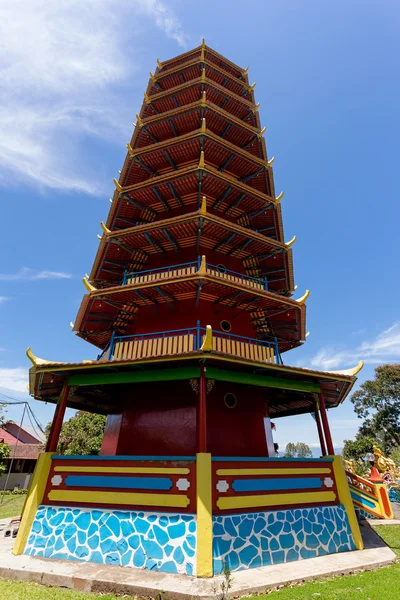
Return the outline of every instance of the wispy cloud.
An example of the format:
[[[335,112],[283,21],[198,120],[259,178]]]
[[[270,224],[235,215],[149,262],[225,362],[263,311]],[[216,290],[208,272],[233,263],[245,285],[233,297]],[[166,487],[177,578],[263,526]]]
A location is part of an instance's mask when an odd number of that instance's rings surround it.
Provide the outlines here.
[[[366,363],[373,364],[378,364],[388,362],[400,362],[400,322],[396,322],[389,328],[379,334],[371,340],[367,340],[352,348],[324,347],[309,361],[312,367],[326,370],[335,369],[339,367],[351,365],[361,359]]]
[[[0,304],[4,303],[5,302],[10,298],[5,296],[0,296]]]
[[[14,368],[0,368],[0,389],[23,393],[27,393],[28,375],[28,370],[24,368],[20,367]]]
[[[123,113],[127,116],[126,95],[118,96],[115,87],[121,84],[127,85],[136,69],[135,32],[147,27],[156,27],[183,47],[186,38],[178,19],[162,0],[135,0],[127,3],[122,0],[61,0],[52,3],[46,0],[15,0],[0,3],[0,170],[0,184],[8,187],[21,180],[48,188],[55,188],[95,194],[102,191],[102,182],[88,168],[87,146],[88,136],[119,142],[122,135]]]
[[[23,266],[20,270],[13,274],[5,274],[0,273],[0,281],[15,281],[26,280],[31,281],[35,280],[58,279],[70,279],[72,275],[64,272],[48,271],[44,270],[40,271],[35,271],[32,269]],[[7,300],[7,297],[0,297],[0,303]]]

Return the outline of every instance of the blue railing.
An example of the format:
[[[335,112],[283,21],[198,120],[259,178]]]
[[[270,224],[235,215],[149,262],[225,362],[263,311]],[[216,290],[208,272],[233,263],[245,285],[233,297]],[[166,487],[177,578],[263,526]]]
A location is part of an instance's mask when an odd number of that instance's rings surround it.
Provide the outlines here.
[[[122,285],[126,285],[130,279],[139,277],[148,276],[159,273],[169,273],[174,270],[195,268],[196,270],[200,270],[201,260],[200,255],[196,261],[166,266],[148,270],[130,272],[126,270],[123,276]],[[264,290],[268,290],[267,278],[258,278],[227,269],[221,265],[215,265],[206,263],[206,268],[217,271],[222,275],[226,275],[239,278],[260,285]]]
[[[113,359],[116,344],[122,342],[144,341],[146,340],[163,339],[175,336],[184,335],[194,335],[194,348],[195,352],[201,348],[203,337],[207,328],[201,327],[199,321],[196,326],[192,328],[188,328],[149,333],[120,336],[113,334],[110,341],[109,348],[109,360]],[[272,341],[255,339],[228,333],[223,331],[213,330],[213,336],[217,338],[257,345],[273,349],[276,363],[283,365],[279,350],[278,342],[276,338]]]

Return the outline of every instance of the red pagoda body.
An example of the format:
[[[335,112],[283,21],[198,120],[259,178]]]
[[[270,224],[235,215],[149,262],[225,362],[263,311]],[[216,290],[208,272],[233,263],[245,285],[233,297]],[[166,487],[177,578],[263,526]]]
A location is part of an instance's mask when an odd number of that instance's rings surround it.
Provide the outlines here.
[[[282,193],[275,192],[271,162],[268,158],[253,88],[245,71],[204,44],[158,66],[150,79],[108,215],[91,273],[83,280],[87,290],[72,329],[99,350],[98,359],[72,364],[44,361],[27,352],[32,361],[30,392],[39,400],[58,404],[37,481],[40,500],[27,509],[14,551],[59,558],[76,559],[208,577],[221,572],[224,562],[233,571],[363,547],[350,493],[339,456],[335,458],[326,411],[342,402],[354,383],[357,370],[328,373],[284,366],[282,356],[305,341],[306,293],[295,300],[291,242],[284,242],[281,208]],[[66,406],[108,416],[100,456],[62,456],[55,453]],[[270,419],[305,413],[315,414],[321,445],[320,459],[283,459],[276,456]]]

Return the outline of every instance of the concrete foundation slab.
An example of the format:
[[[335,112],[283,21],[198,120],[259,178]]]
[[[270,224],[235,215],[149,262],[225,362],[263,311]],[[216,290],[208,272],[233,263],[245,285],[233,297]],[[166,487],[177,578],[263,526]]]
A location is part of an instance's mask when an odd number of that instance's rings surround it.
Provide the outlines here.
[[[168,600],[213,600],[221,594],[222,576],[217,576],[211,579],[198,579],[193,577],[104,565],[38,558],[23,555],[14,557],[11,552],[14,540],[7,538],[0,538],[0,577],[35,582],[50,586],[55,586],[96,593],[110,593],[153,597],[158,593],[164,592]],[[364,522],[361,527],[365,547],[363,551],[347,552],[294,562],[236,572],[232,576],[232,586],[227,596],[231,598],[264,591],[268,588],[323,576],[344,574],[358,570],[371,569],[390,564],[397,558],[368,524]]]

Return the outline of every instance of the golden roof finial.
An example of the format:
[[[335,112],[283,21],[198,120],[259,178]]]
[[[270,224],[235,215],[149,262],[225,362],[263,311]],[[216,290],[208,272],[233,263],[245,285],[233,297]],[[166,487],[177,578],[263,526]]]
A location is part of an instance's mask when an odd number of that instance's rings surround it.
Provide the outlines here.
[[[310,294],[310,290],[306,290],[304,295],[300,298],[296,300],[297,303],[301,305],[305,305],[304,304],[308,298]]]
[[[144,99],[146,103],[146,104],[150,104],[151,103],[151,99],[150,98],[146,92],[144,92]]]
[[[97,288],[96,288],[91,284],[90,283],[86,277],[85,276],[82,280],[85,287],[89,293],[95,291],[97,291]]]
[[[132,148],[130,143],[127,143],[126,146],[130,157],[133,157],[134,156],[134,152]]]
[[[119,193],[121,193],[123,189],[119,182],[114,178],[113,181],[116,188]]]
[[[305,335],[305,338],[308,338],[310,334],[310,331],[307,331]]]
[[[141,118],[138,113],[137,115],[136,113],[137,124],[140,129],[143,125],[143,123]]]
[[[200,350],[205,351],[212,351],[213,347],[213,344],[212,327],[209,325],[206,326],[206,331],[201,348],[200,349]]]
[[[202,69],[201,82],[205,82],[206,76],[206,72],[205,68]]]
[[[101,227],[104,233],[107,235],[111,233],[111,230],[107,228],[104,222],[102,221],[100,224]]]
[[[288,249],[289,248],[295,243],[297,238],[295,234],[292,239],[289,242],[285,243],[285,245]]]
[[[34,367],[43,366],[49,364],[51,364],[55,361],[51,361],[40,358],[34,355],[30,347],[29,346],[26,350],[26,354],[29,359]],[[65,363],[56,363],[59,364],[67,364]]]
[[[205,159],[204,152],[202,149],[201,151],[199,163],[199,168],[204,168],[205,166]]]
[[[200,214],[205,215],[207,212],[207,201],[205,196],[203,196],[200,210]]]
[[[157,80],[152,72],[149,73],[151,81],[152,81],[154,84]]]
[[[206,275],[206,269],[207,271],[206,264],[206,256],[204,255],[202,255],[201,259],[201,263],[198,272],[199,275]]]
[[[254,90],[256,86],[256,82],[254,82],[250,87],[249,85],[248,91],[250,92]]]
[[[242,75],[245,76],[248,72],[249,68],[248,66],[242,71]]]
[[[159,68],[162,68],[162,63],[157,57],[157,64]]]
[[[275,198],[275,202],[278,204],[279,204],[284,196],[284,192],[282,190],[281,193]]]
[[[205,90],[202,92],[201,103],[203,106],[206,104],[206,92]]]
[[[254,106],[253,113],[258,112],[258,111],[260,107],[260,102],[258,103]]]
[[[328,372],[340,375],[345,375],[354,376],[358,374],[360,372],[364,365],[364,361],[360,360],[356,366],[352,368],[344,370],[330,371]]]
[[[74,322],[70,321],[69,326],[70,324],[71,329],[73,330],[75,325]]]
[[[204,133],[206,132],[206,119],[204,118],[202,119],[201,128],[201,132]]]
[[[275,159],[274,155],[269,161],[268,159],[268,165],[271,166],[275,160]]]
[[[258,137],[261,138],[265,132],[267,128],[265,125],[260,131],[258,134]]]

